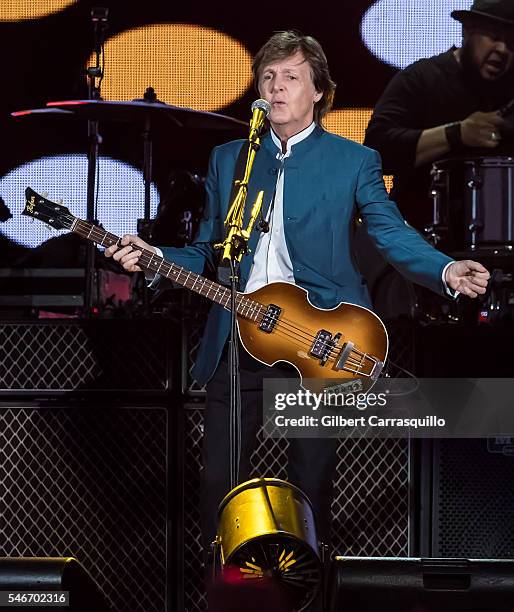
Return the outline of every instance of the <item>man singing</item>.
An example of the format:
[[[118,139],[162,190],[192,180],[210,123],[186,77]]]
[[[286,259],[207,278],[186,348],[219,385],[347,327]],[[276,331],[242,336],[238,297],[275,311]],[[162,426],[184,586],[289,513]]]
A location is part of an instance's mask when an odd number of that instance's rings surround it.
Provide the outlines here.
[[[385,189],[379,155],[372,150],[328,132],[322,126],[323,118],[331,107],[335,89],[322,48],[316,40],[293,31],[275,33],[257,53],[253,63],[253,76],[259,95],[270,103],[269,130],[264,136],[254,164],[248,191],[248,202],[254,202],[259,190],[265,191],[263,213],[270,231],[253,231],[249,243],[250,253],[243,259],[240,271],[240,291],[252,291],[277,280],[294,283],[308,290],[310,301],[317,307],[330,308],[344,301],[371,308],[370,298],[351,252],[351,233],[355,214],[361,217],[371,238],[384,257],[409,279],[440,293],[460,292],[472,298],[485,292],[489,273],[481,264],[468,260],[455,262],[430,246],[414,230],[407,226]],[[198,383],[207,383],[203,453],[202,528],[205,547],[209,546],[215,535],[215,522],[218,505],[230,489],[229,452],[229,379],[226,344],[229,333],[230,313],[214,303],[210,312],[194,372]],[[164,257],[197,273],[202,273],[205,267],[216,268],[218,254],[212,244],[223,241],[225,234],[224,222],[230,202],[235,166],[243,141],[234,141],[213,149],[206,182],[207,198],[204,216],[194,242],[183,249],[162,248]],[[332,480],[335,463],[335,439],[292,439],[289,447],[288,478],[308,495],[313,505],[320,539],[329,542]],[[268,368],[242,351],[240,358],[242,399],[242,447],[240,481],[248,480],[251,455],[262,416],[262,381],[264,377],[288,376],[291,372],[280,366]],[[125,235],[120,248],[110,247],[106,252],[130,271],[138,271],[139,248],[156,250],[137,237]]]

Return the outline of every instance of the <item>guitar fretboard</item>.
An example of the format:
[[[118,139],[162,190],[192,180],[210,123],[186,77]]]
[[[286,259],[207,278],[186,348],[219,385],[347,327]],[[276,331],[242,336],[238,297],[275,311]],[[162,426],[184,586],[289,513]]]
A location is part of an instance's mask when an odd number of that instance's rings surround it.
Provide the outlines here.
[[[165,277],[221,305],[226,309],[230,309],[231,295],[230,289],[188,270],[183,267],[168,261],[149,250],[142,249],[134,245],[134,250],[142,251],[138,263],[140,267]],[[71,228],[74,233],[105,247],[109,247],[115,244],[120,245],[120,238],[86,221],[76,218]],[[238,315],[258,322],[266,312],[266,307],[254,300],[238,293],[236,297],[236,306]]]

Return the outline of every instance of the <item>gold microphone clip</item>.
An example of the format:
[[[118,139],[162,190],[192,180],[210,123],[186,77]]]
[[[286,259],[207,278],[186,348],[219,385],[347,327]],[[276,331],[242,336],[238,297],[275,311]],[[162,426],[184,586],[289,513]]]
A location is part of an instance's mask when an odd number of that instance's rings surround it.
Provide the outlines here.
[[[264,123],[264,121],[269,115],[271,108],[270,103],[263,99],[257,99],[251,104],[252,116],[250,123],[250,130],[249,141],[253,143],[257,140]]]

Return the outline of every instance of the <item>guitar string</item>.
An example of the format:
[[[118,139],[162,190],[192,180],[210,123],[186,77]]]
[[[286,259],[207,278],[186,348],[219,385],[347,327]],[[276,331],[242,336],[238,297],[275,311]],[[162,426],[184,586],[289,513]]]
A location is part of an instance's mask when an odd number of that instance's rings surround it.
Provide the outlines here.
[[[77,226],[80,223],[85,229],[89,229],[88,236],[93,239],[98,238],[97,242],[103,243],[104,240],[110,236],[114,244],[119,241],[119,238],[95,226],[90,226],[85,222],[78,220]],[[315,340],[316,336],[308,331],[299,327],[286,319],[283,318],[276,321],[274,329],[281,327],[291,327],[293,332],[299,332],[305,335],[304,341],[309,347],[312,343],[310,341]],[[357,349],[352,349],[345,363],[350,366],[353,366],[357,369],[361,369],[366,361],[369,357]],[[264,306],[253,300],[249,300],[241,293],[238,306],[242,306],[243,312],[245,307],[250,311],[250,305],[244,302],[256,304],[258,313],[262,315],[265,313]],[[340,347],[332,347],[329,342],[321,341],[319,346],[325,348],[330,347],[327,357],[329,359],[336,359],[340,351]],[[141,258],[141,263],[148,268],[152,257],[143,252]],[[178,266],[177,276],[177,280],[188,271]],[[290,338],[299,339],[289,334]],[[353,352],[358,356],[352,356]],[[254,305],[252,311],[256,310]]]
[[[299,344],[303,344],[305,347],[310,348],[312,344],[307,340],[303,339],[299,339],[295,334],[278,326],[274,327],[274,333],[277,333],[278,335],[295,340]],[[345,362],[345,366],[353,366],[356,368],[362,367],[362,363],[358,358],[354,357],[348,357],[347,361]],[[327,361],[331,360],[335,361],[338,355],[328,355]],[[350,371],[345,367],[343,367],[342,370]],[[360,372],[360,374],[366,375],[366,372]]]
[[[285,318],[279,318],[275,323],[274,330],[280,331],[284,328],[283,332],[288,337],[296,340],[300,340],[296,334],[303,334],[303,343],[307,348],[311,347],[317,336],[309,330],[300,328],[295,324]],[[251,299],[246,298],[243,294],[239,294],[238,307],[238,313],[249,319],[257,321],[258,316],[254,316],[256,309],[258,315],[264,316],[266,312],[266,308],[261,304]],[[356,349],[351,351],[346,363],[357,368],[362,368],[368,357],[363,353]],[[332,347],[329,342],[325,341],[319,342],[320,348],[326,348],[330,346],[327,358],[336,360],[342,347]],[[149,266],[152,256],[143,253],[140,259],[143,265]],[[179,267],[175,280],[180,281],[180,276],[189,274],[188,270]],[[186,287],[191,289],[194,285],[196,281],[190,285],[183,283]],[[228,310],[227,303],[223,304],[223,297],[220,302]],[[252,311],[252,316],[247,315]],[[211,283],[216,287],[218,285]],[[246,308],[247,314],[244,313]]]
[[[109,237],[114,240],[113,244],[119,241],[119,238],[101,229],[78,220],[77,226],[80,223],[85,229],[89,229],[88,236],[94,239],[98,238],[97,242],[103,243],[104,240]],[[304,342],[307,346],[311,346],[311,340],[315,340],[316,336],[308,331],[299,327],[283,317],[282,319],[276,321],[274,329],[281,327],[291,327],[293,332],[299,332],[305,334]],[[345,363],[346,364],[360,370],[366,362],[369,357],[357,349],[352,349]],[[250,305],[245,305],[245,301],[257,305],[257,309],[259,314],[263,315],[264,306],[255,301],[244,298],[243,294],[240,295],[239,305],[250,310]],[[333,347],[327,342],[323,341],[319,343],[321,347],[325,348],[330,347],[327,358],[335,360],[340,351],[340,347]],[[152,257],[143,252],[141,258],[141,263],[148,268]],[[187,271],[178,266],[177,281],[181,274],[185,274]],[[298,340],[296,336],[289,334],[288,337]],[[358,356],[352,356],[353,352]],[[252,312],[256,309],[254,305]]]
[[[84,229],[88,229],[88,236],[82,236],[91,238],[96,242],[101,244],[109,235],[114,240],[113,244],[116,244],[120,239],[114,235],[102,229],[81,220],[77,218],[77,225],[84,226]],[[298,332],[305,335],[304,341],[309,345],[316,339],[316,335],[304,328],[299,327],[293,322],[285,318],[282,318],[276,321],[274,329],[276,329],[280,326],[290,327],[293,332]],[[370,357],[366,354],[355,348],[351,350],[346,362],[351,359],[353,363],[349,364],[360,368]],[[266,311],[264,305],[244,297],[244,294],[239,294],[239,304],[250,311],[250,304],[244,305],[249,302],[257,305],[258,314],[264,315]],[[325,348],[330,347],[328,354],[328,358],[336,359],[341,347],[334,347],[330,345],[330,341],[323,341],[319,343],[321,347]],[[149,258],[144,250],[141,257],[141,263],[148,269],[152,256]],[[176,272],[178,281],[181,274],[189,273],[190,272],[180,266],[176,266],[180,269]],[[70,215],[69,220],[76,219]],[[352,356],[352,353],[356,353],[357,357]],[[256,311],[255,305],[251,310]],[[294,335],[289,337],[297,339]],[[95,240],[96,236],[99,240]],[[177,265],[170,262],[173,265]]]
[[[77,232],[85,238],[90,238],[104,246],[104,242],[107,238],[114,244],[118,243],[120,239],[116,236],[104,230],[79,219],[70,214],[63,214],[62,218],[66,219],[71,227],[76,218],[76,228]],[[303,339],[303,343],[309,348],[311,344],[310,340],[316,337],[308,331],[302,329],[283,318],[275,323],[274,329],[280,332],[286,337],[299,341],[300,340],[294,332],[304,333],[307,337]],[[264,306],[253,300],[244,297],[241,293],[238,305],[242,304],[243,311],[245,307],[250,311],[250,304],[253,303],[252,312],[258,311],[258,315],[264,316],[266,311]],[[362,363],[350,355],[347,361],[348,365],[357,367],[361,367]],[[152,257],[149,258],[144,251],[141,258],[143,266],[149,267]],[[331,353],[337,353],[337,349],[332,348],[329,352],[328,359],[335,359],[337,355],[332,356]],[[186,272],[179,267],[177,273],[177,277]],[[288,326],[292,328],[293,333],[281,328]],[[324,348],[329,345],[324,341],[320,343]]]
[[[253,300],[244,297],[244,294],[239,294],[239,304],[242,308],[243,312],[241,312],[243,317],[245,308],[253,313],[257,310],[263,317],[266,311],[263,305]],[[305,334],[309,340],[315,340],[316,336],[309,330],[300,328],[293,322],[285,318],[282,318],[277,321],[277,324],[284,324],[289,326],[295,331]],[[143,252],[141,258],[141,263],[148,268],[153,255],[150,255],[150,260],[145,252]],[[179,280],[180,275],[185,274],[190,272],[178,266],[179,268],[176,280]],[[93,225],[93,231],[87,232],[90,234],[96,234],[99,239],[98,233],[103,230],[97,229]],[[320,343],[323,347],[329,346],[329,342],[324,341]],[[104,238],[108,236],[108,232],[103,231],[104,237]],[[79,221],[84,225],[87,227],[87,223]],[[111,238],[116,238],[113,234]],[[119,242],[118,238],[115,242]],[[249,305],[254,304],[254,306]]]
[[[238,305],[238,311],[242,310],[241,314],[244,316],[244,310],[252,311],[252,314],[259,315],[264,316],[266,311],[263,305],[255,301],[244,297],[244,294],[239,294]],[[280,322],[293,328],[293,330],[304,334],[308,340],[315,340],[315,335],[306,330],[300,328],[293,323],[282,317]],[[101,243],[107,237],[108,233],[100,229],[93,226],[93,230],[88,232],[89,237],[94,239],[98,238],[97,242]],[[140,257],[141,265],[148,269],[153,255],[148,255],[144,251]],[[190,272],[186,270],[178,266],[175,280],[180,282],[180,276]],[[79,221],[86,229],[90,229],[86,222]],[[195,285],[189,286],[185,283],[186,288],[191,288]],[[322,346],[328,346],[328,343],[323,342]],[[177,265],[170,262],[172,267]],[[226,292],[226,287],[222,289]],[[227,304],[222,304],[225,308]],[[113,239],[117,237],[112,235]],[[113,242],[116,243],[119,239]],[[212,285],[216,286],[213,282]],[[206,281],[210,283],[211,281]],[[247,316],[247,318],[252,318]]]

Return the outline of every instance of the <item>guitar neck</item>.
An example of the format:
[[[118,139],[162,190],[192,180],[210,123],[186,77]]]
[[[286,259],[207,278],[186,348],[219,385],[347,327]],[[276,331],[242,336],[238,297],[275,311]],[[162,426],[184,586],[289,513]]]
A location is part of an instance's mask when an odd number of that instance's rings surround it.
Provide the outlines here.
[[[226,309],[230,310],[231,293],[230,289],[190,271],[183,267],[171,262],[148,250],[135,247],[133,248],[142,252],[137,265],[144,269],[165,277],[176,283],[221,305]],[[105,247],[109,247],[116,244],[120,246],[120,238],[113,234],[106,231],[101,228],[81,219],[75,218],[71,230],[82,237]],[[236,297],[237,313],[245,317],[257,321],[263,315],[264,307],[254,300],[238,293]]]

